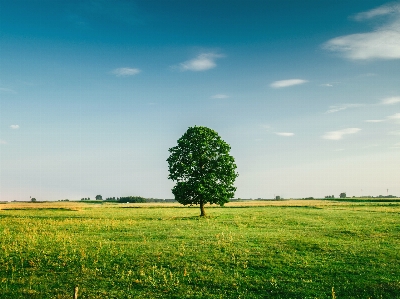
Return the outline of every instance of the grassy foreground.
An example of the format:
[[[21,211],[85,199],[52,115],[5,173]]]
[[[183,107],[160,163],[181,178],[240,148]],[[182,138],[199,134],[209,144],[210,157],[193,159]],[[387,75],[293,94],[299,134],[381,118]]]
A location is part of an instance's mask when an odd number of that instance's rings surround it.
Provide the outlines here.
[[[14,203],[0,204],[0,298],[72,298],[75,285],[79,288],[79,298],[385,298],[400,298],[400,202],[341,202],[319,201],[284,201],[272,202],[231,203],[224,207],[206,207],[209,217],[202,219],[198,217],[199,209],[170,204],[93,204],[68,202],[58,203]]]

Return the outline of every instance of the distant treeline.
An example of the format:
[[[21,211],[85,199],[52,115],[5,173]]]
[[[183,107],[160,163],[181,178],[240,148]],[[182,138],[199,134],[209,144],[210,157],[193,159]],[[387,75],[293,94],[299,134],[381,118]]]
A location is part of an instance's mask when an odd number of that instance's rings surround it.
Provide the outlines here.
[[[375,197],[373,196],[361,196],[364,198],[397,198],[397,196],[392,195],[382,196],[384,195],[380,195]]]
[[[124,203],[143,203],[147,202],[146,199],[146,198],[139,196],[129,196],[125,197],[121,197],[117,198],[113,197],[109,197],[104,200],[108,201]]]
[[[146,198],[139,196],[128,196],[124,197],[109,197],[104,200],[108,202],[127,203],[139,203],[164,202],[162,203],[169,202],[175,202],[175,200],[173,199],[166,199],[150,198]],[[101,196],[97,195],[99,196],[96,196],[96,200],[103,200]],[[85,201],[90,200],[90,198],[82,198],[81,201]]]

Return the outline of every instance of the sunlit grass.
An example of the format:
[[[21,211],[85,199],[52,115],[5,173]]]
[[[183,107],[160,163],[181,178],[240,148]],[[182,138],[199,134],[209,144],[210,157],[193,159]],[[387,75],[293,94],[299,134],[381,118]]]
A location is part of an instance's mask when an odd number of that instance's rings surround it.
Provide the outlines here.
[[[0,298],[72,298],[73,288],[79,286],[79,298],[332,298],[332,286],[337,298],[400,298],[400,219],[400,203],[316,201],[295,201],[231,203],[224,207],[206,207],[209,217],[201,219],[198,207],[186,208],[176,204],[87,204],[78,202],[36,203],[9,203],[0,206]]]

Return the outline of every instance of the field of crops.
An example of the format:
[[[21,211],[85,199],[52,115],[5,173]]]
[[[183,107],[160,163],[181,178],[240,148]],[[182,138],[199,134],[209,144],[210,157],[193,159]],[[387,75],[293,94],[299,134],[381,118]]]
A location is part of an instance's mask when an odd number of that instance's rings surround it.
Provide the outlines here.
[[[124,204],[68,202],[40,203],[0,203],[0,298],[73,298],[74,287],[78,286],[78,298],[286,298],[400,298],[400,202],[341,201],[291,200],[287,201],[259,201],[230,203],[224,207],[206,206],[208,217],[200,219],[198,207],[184,207],[177,204]]]

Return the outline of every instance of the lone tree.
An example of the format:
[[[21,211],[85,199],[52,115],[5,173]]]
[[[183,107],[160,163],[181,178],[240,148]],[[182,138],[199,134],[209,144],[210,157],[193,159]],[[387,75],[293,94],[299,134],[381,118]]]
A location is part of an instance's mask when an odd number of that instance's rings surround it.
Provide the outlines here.
[[[169,165],[169,179],[177,182],[172,191],[177,201],[184,205],[200,205],[201,216],[206,216],[204,206],[206,203],[223,205],[233,198],[236,187],[232,186],[238,174],[235,172],[236,166],[234,159],[229,153],[231,146],[221,139],[217,132],[209,128],[200,126],[189,127],[183,136],[177,141],[178,145],[169,149],[170,155],[167,161]]]

